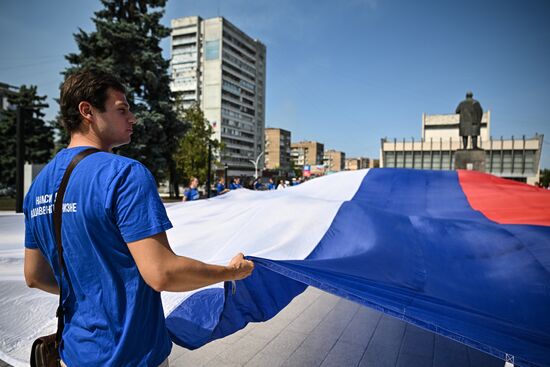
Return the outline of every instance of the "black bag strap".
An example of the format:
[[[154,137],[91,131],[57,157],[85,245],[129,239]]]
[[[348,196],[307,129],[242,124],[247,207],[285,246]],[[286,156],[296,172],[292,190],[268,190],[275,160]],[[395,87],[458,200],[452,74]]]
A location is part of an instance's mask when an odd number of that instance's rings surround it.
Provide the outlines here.
[[[56,348],[60,347],[64,325],[64,319],[65,311],[63,305],[62,285],[63,279],[63,273],[65,272],[69,286],[72,290],[72,285],[67,271],[63,256],[62,238],[61,234],[62,216],[62,207],[65,191],[72,172],[78,163],[87,156],[100,151],[98,148],[89,148],[82,151],[75,156],[70,163],[65,172],[58,190],[56,196],[53,215],[54,227],[58,256],[58,260],[60,267],[59,304],[56,314],[58,321],[56,336]]]

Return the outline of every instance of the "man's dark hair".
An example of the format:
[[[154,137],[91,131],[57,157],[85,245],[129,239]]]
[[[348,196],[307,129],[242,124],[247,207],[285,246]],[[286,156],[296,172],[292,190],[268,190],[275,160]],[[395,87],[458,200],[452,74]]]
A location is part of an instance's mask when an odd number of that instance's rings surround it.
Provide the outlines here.
[[[95,70],[84,70],[69,75],[64,82],[61,88],[60,104],[62,124],[69,134],[79,129],[82,119],[79,110],[79,103],[84,101],[88,102],[95,108],[103,112],[105,111],[105,103],[108,97],[107,90],[111,88],[126,94],[125,86],[115,76],[108,73]]]

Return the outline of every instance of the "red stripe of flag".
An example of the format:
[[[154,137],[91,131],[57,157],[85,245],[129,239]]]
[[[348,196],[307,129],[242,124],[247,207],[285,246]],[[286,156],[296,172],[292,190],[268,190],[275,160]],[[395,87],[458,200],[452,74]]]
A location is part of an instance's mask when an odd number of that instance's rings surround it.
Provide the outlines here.
[[[550,226],[550,191],[541,188],[475,171],[458,170],[459,182],[472,208],[479,211],[492,221],[502,224],[525,224]]]

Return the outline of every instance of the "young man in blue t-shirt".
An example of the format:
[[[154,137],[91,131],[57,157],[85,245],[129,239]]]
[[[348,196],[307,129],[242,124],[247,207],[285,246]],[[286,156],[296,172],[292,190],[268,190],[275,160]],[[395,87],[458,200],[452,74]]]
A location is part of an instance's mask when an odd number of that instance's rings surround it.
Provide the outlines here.
[[[199,180],[195,177],[191,177],[190,184],[188,188],[184,191],[183,197],[183,201],[192,201],[197,200],[200,198],[200,194],[198,190]]]
[[[172,344],[166,328],[159,291],[187,291],[223,281],[246,278],[253,271],[253,263],[244,259],[242,254],[236,255],[227,266],[210,265],[189,258],[178,256],[171,250],[165,231],[172,227],[158,194],[155,182],[150,172],[139,162],[111,153],[112,148],[129,143],[136,120],[125,97],[125,89],[114,77],[103,73],[86,71],[70,75],[62,85],[60,102],[62,121],[71,138],[69,146],[59,152],[34,181],[25,199],[25,249],[24,272],[28,286],[59,295],[60,270],[54,233],[52,208],[63,174],[74,156],[88,147],[96,147],[102,151],[84,158],[73,171],[65,194],[62,229],[62,240],[67,273],[63,275],[63,302],[65,310],[65,325],[60,353],[63,363],[70,366],[157,366],[166,364]],[[70,279],[72,287],[67,284],[67,275]]]

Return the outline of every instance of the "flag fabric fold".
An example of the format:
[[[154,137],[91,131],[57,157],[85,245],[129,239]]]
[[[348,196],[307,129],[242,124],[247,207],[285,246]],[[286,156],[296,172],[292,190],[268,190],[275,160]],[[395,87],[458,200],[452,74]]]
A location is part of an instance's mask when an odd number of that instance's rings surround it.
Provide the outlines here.
[[[541,189],[475,172],[461,171],[457,172],[375,169],[364,175],[351,199],[342,201],[319,242],[312,246],[312,251],[302,259],[290,257],[275,259],[268,256],[250,256],[257,266],[254,276],[236,283],[236,290],[230,282],[218,289],[219,303],[216,314],[219,322],[210,325],[210,336],[204,334],[200,341],[193,335],[179,340],[178,320],[167,314],[168,327],[179,344],[191,348],[199,347],[206,342],[228,335],[242,328],[249,322],[265,321],[273,316],[309,285],[357,302],[450,338],[521,366],[545,366],[550,362],[550,278],[549,266],[550,254],[550,193]],[[326,179],[328,187],[347,176],[343,173]],[[188,312],[189,320],[197,317],[198,307]]]

